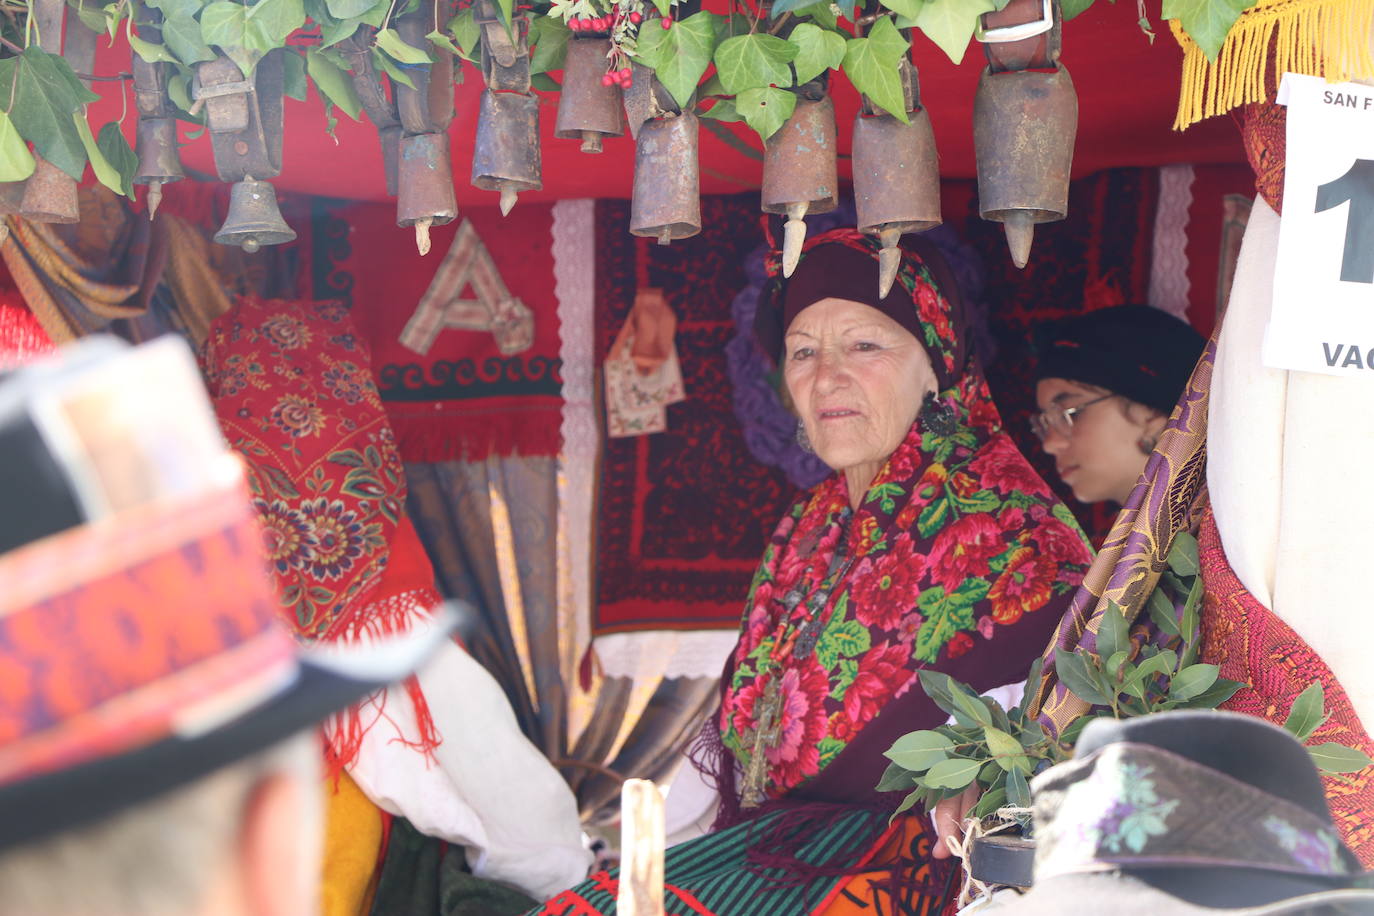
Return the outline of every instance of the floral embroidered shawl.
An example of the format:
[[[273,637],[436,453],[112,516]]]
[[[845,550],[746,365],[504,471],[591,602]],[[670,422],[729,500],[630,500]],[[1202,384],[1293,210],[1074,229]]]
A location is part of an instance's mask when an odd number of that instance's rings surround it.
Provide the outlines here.
[[[825,587],[850,503],[842,475],[831,476],[794,505],[773,534],[748,596],[740,638],[727,669],[718,722],[723,743],[747,773],[754,745],[757,703],[772,678],[781,678],[780,741],[767,750],[766,794],[774,800],[806,786],[800,796],[839,801],[834,791],[817,792],[817,777],[842,756],[863,756],[852,769],[866,782],[850,799],[870,794],[883,768],[882,752],[898,734],[939,724],[945,717],[915,684],[918,669],[940,670],[983,689],[1019,681],[1042,650],[1091,559],[1090,548],[1074,520],[1006,435],[984,379],[956,335],[961,321],[921,260],[907,251],[898,278],[920,312],[927,350],[942,376],[955,380],[926,406],[906,438],[881,469],[848,525],[849,563],[837,566],[813,652],[801,659],[783,651],[775,668],[767,660],[809,616],[807,601],[797,604],[779,637],[785,594],[798,587],[808,598]],[[818,236],[810,245],[838,242],[876,252],[876,243],[850,230]],[[886,707],[895,709],[880,729],[871,729]]]

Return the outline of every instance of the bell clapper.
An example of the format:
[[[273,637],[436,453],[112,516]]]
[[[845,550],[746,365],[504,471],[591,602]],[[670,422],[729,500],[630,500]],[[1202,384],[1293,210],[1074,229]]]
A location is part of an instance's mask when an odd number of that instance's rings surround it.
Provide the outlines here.
[[[809,202],[787,203],[786,208],[787,219],[784,225],[783,256],[782,260],[784,277],[790,277],[798,264],[802,247],[806,234],[806,226],[804,218],[809,208]]]
[[[414,225],[418,252],[422,256],[427,255],[431,248],[430,228],[434,220],[430,217],[425,217],[416,221]]]
[[[661,228],[657,237],[657,244],[663,246],[669,245],[672,240],[672,230],[670,226],[665,226]]]
[[[1004,228],[1013,262],[1018,269],[1023,269],[1028,261],[1034,235],[1034,223],[1029,212],[1024,210],[1014,210],[1009,212],[1004,220]]]
[[[897,227],[885,227],[880,230],[879,236],[882,247],[878,255],[879,269],[879,298],[885,298],[890,291],[897,275],[901,260],[901,250],[898,246],[901,234],[901,229]]]
[[[503,217],[508,215],[516,204],[518,197],[518,191],[511,187],[503,187],[500,193],[500,209]]]
[[[163,195],[161,181],[154,179],[148,183],[147,199],[148,215],[150,221],[154,219]]]
[[[584,153],[590,153],[594,154],[603,152],[602,134],[600,132],[591,130],[583,130],[581,133],[581,144],[580,151]]]

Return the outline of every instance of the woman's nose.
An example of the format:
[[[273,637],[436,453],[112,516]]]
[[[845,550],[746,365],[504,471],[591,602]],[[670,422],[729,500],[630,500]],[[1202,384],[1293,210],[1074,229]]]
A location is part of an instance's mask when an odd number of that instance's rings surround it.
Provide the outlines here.
[[[1044,436],[1041,440],[1041,445],[1044,452],[1051,455],[1056,456],[1064,451],[1069,444],[1069,438],[1065,436],[1051,426],[1046,432]]]
[[[816,356],[816,384],[823,389],[830,390],[843,384],[847,377],[847,373],[842,356],[830,351],[822,350]]]

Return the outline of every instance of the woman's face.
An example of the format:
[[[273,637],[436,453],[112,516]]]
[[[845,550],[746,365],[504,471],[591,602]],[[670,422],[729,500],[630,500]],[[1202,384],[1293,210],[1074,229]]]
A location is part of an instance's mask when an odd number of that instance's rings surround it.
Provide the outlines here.
[[[834,470],[866,470],[873,474],[900,444],[914,422],[926,393],[938,390],[936,378],[925,349],[912,334],[888,316],[870,306],[846,299],[826,298],[806,307],[792,322],[785,335],[784,379],[815,453]]]
[[[1096,401],[1073,414],[1071,432],[1067,436],[1053,425],[1049,426],[1042,441],[1044,451],[1054,457],[1058,475],[1071,489],[1078,500],[1087,503],[1109,500],[1121,503],[1128,498],[1145,466],[1148,455],[1141,450],[1141,441],[1158,434],[1167,421],[1157,412],[1097,387],[1059,378],[1046,378],[1037,382],[1036,399],[1040,411],[1077,407]]]

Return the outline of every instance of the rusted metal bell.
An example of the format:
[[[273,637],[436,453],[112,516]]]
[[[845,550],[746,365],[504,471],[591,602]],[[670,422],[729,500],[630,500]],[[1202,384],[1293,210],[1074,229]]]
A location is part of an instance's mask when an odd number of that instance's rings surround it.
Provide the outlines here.
[[[501,192],[501,207],[503,214],[508,213],[518,192],[542,189],[541,160],[539,138],[539,101],[533,94],[487,91],[482,93],[470,183],[480,189]]]
[[[400,143],[402,138],[402,130],[399,125],[395,124],[380,128],[378,132],[383,160],[386,192],[388,196],[393,197],[398,195]]]
[[[148,185],[147,205],[150,219],[154,217],[162,197],[162,185],[182,179],[184,175],[177,152],[177,135],[175,119],[168,117],[140,119],[137,126],[137,147],[138,167],[133,179],[135,183]]]
[[[283,124],[284,50],[267,53],[257,65],[250,77],[246,77],[235,62],[224,56],[197,65],[196,80],[192,88],[193,97],[204,106],[218,175],[222,181],[237,181],[252,176],[273,177],[280,174]]]
[[[1035,224],[1063,219],[1067,214],[1068,189],[1077,121],[1077,97],[1067,69],[1062,66],[1056,71],[1014,71],[994,74],[985,69],[975,95],[974,120],[980,211],[984,219],[1003,222],[1014,263],[1022,268],[1028,260]]]
[[[677,115],[645,121],[638,129],[630,225],[631,234],[656,238],[660,244],[697,235],[701,231],[698,146],[699,122],[695,115],[688,111]]]
[[[879,257],[879,295],[884,298],[890,290],[900,262],[899,239],[903,233],[926,231],[941,223],[938,159],[933,130],[928,112],[923,109],[908,113],[909,123],[903,123],[890,114],[864,115],[861,110],[854,124],[852,147],[853,182],[859,231],[881,237],[883,248]]]
[[[77,184],[71,177],[39,155],[35,154],[36,168],[27,180],[23,197],[20,206],[20,216],[34,222],[57,223],[74,223],[79,221]]]
[[[456,218],[458,212],[452,174],[448,135],[443,133],[426,133],[401,138],[399,148],[397,223],[401,227],[414,226],[416,230],[417,247],[421,255],[427,254],[430,248],[429,227],[437,225],[444,225]]]
[[[827,94],[814,99],[799,93],[794,113],[765,143],[761,209],[769,213],[786,213],[788,218],[784,226],[783,271],[785,276],[790,276],[797,262],[805,235],[804,216],[808,213],[824,213],[836,207],[838,186],[837,151],[837,133],[833,102]]]
[[[295,239],[297,235],[281,217],[273,187],[270,183],[256,180],[249,176],[232,185],[229,210],[225,222],[215,234],[214,241],[221,244],[240,246],[246,253],[256,252],[261,246],[285,243]]]
[[[581,152],[601,153],[603,138],[623,135],[624,130],[621,89],[617,84],[603,85],[603,77],[607,71],[611,41],[607,38],[573,38],[567,44],[563,81],[560,94],[555,133],[557,138],[582,140]]]

